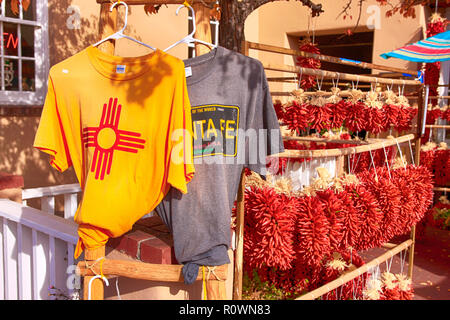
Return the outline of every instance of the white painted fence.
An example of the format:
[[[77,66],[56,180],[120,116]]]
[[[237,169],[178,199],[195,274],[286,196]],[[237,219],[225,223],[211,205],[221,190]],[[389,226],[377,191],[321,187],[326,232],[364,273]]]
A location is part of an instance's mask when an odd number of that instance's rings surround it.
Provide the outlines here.
[[[64,195],[64,218],[69,219],[74,217],[78,204],[77,198],[77,194],[81,192],[80,184],[68,184],[64,185],[55,186],[27,189],[22,190],[22,200],[24,205],[27,205],[27,200],[39,198],[41,199],[41,210],[48,213],[55,214],[55,197],[59,195]]]
[[[23,190],[23,205],[6,199],[0,199],[0,300],[29,299],[33,300],[62,298],[56,294],[63,294],[65,298],[71,295],[76,286],[75,263],[73,257],[75,245],[78,239],[77,226],[73,219],[77,206],[77,193],[81,191],[78,184],[29,189]],[[64,195],[64,218],[55,216],[55,198],[59,195]],[[41,197],[41,210],[26,206],[27,200]]]

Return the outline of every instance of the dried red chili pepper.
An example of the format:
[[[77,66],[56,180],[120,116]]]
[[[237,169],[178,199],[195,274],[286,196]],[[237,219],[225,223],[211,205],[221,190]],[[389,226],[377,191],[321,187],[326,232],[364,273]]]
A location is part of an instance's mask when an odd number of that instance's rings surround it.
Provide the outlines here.
[[[365,250],[370,248],[377,247],[383,243],[382,232],[380,226],[383,218],[383,214],[375,197],[363,184],[359,185],[355,185],[347,189],[348,193],[352,201],[352,205],[355,207],[362,222],[360,226],[360,233],[359,237],[352,247],[353,247],[357,250]]]
[[[375,172],[374,170],[358,175],[359,179],[363,181],[367,187],[375,196],[379,204],[379,208],[381,209],[383,217],[380,224],[381,236],[381,243],[389,241],[395,236],[403,233],[403,230],[399,228],[400,222],[401,198],[402,196],[400,191],[392,181],[387,168],[377,168],[377,174],[378,180],[374,179]]]
[[[447,185],[450,180],[450,150],[441,150],[437,149],[435,152],[435,155],[433,163],[434,175],[435,181],[437,185],[442,186]]]
[[[442,120],[443,119],[447,121],[450,122],[450,107],[448,108],[447,109],[447,110],[443,112],[442,116]]]
[[[283,124],[287,126],[289,130],[294,131],[298,133],[307,129],[308,126],[311,121],[311,116],[309,112],[306,104],[300,104],[296,101],[293,101],[285,106],[285,110],[283,118]]]
[[[385,118],[384,110],[374,107],[368,107],[366,113],[367,111],[367,119],[366,130],[372,133],[377,134],[383,131],[383,129],[385,126],[384,120]]]
[[[330,106],[331,110],[331,114],[330,121],[331,128],[339,128],[343,126],[344,122],[347,117],[348,110],[350,106],[349,107],[349,102],[345,100],[342,100],[337,103],[331,104]]]
[[[305,196],[297,199],[296,209],[297,207],[296,227],[295,231],[296,235],[295,244],[295,251],[298,260],[305,264],[314,266],[319,264],[324,255],[331,251],[329,234],[330,230],[330,225],[325,213],[323,203],[316,197]]]
[[[284,118],[284,107],[281,101],[277,100],[273,105],[274,105],[274,107],[277,117],[279,120],[283,120]]]
[[[308,109],[311,116],[311,126],[310,124],[311,129],[314,129],[319,131],[319,132],[324,129],[331,129],[332,127],[331,119],[332,115],[332,110],[331,105],[333,104],[326,104],[322,106],[310,105],[308,105]]]
[[[306,58],[301,56],[297,58],[297,65],[306,68],[317,69],[321,69],[321,61],[313,58]],[[298,74],[299,78],[301,77],[300,87],[306,90],[315,86],[316,85],[316,81],[314,76],[310,76]],[[314,44],[311,42],[307,42],[299,45],[299,50],[302,51],[318,54],[320,54],[320,51],[316,44]]]
[[[250,261],[249,265],[257,268],[265,265],[271,267],[277,267],[282,270],[289,269],[295,254],[293,247],[293,243],[295,223],[295,214],[294,199],[282,194],[276,193],[273,189],[265,187],[261,188],[251,187],[246,193],[246,214],[245,219],[249,237],[249,241],[244,242],[244,247]]]
[[[337,193],[338,198],[340,198],[343,204],[343,207],[346,208],[346,215],[344,215],[343,224],[343,233],[341,242],[340,247],[344,249],[354,246],[358,240],[361,232],[361,228],[362,220],[357,209],[354,207],[349,193],[352,187],[347,187],[345,190]]]
[[[385,127],[384,129],[385,131],[390,129],[392,127],[390,126],[397,127],[398,125],[398,119],[400,111],[400,107],[396,105],[390,104],[385,104],[384,106],[383,104],[384,113],[386,118],[384,122],[385,123]]]
[[[435,121],[441,117],[442,117],[443,113],[440,108],[435,108],[431,110],[427,110],[427,115],[426,124],[435,124]]]
[[[342,200],[336,194],[333,190],[329,189],[323,191],[317,191],[317,196],[320,201],[324,204],[324,211],[327,218],[329,222],[330,227],[330,231],[329,235],[330,239],[330,246],[332,250],[337,250],[340,246],[343,236],[344,223],[344,219],[347,214],[347,210]]]
[[[367,106],[363,102],[359,101],[358,102],[349,104],[349,108],[347,113],[347,117],[345,121],[345,125],[350,131],[355,132],[359,132],[366,129],[368,115],[367,117]]]

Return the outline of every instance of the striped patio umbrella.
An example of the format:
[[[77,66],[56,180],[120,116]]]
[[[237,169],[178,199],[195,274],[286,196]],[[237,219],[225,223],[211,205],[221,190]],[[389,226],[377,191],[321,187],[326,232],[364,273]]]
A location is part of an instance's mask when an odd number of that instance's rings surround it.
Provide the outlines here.
[[[383,58],[387,59],[392,57],[410,61],[418,62],[431,63],[433,62],[450,60],[450,31],[446,31],[417,42],[400,48],[390,52],[381,54]]]

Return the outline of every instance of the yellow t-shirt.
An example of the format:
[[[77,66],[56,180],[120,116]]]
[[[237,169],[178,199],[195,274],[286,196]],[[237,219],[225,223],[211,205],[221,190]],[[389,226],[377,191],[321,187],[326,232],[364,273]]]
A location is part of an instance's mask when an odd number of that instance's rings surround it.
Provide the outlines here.
[[[171,185],[183,193],[187,193],[187,184],[193,176],[191,110],[186,84],[183,61],[158,50],[142,57],[125,58],[108,55],[92,46],[50,68],[48,91],[34,143],[35,147],[51,155],[51,165],[62,172],[72,165],[84,193],[74,219],[79,225],[78,233],[80,238],[75,251],[75,259],[79,256],[84,248],[93,249],[104,245],[110,237],[118,237],[131,229],[133,224],[144,215],[152,211],[164,197]]]

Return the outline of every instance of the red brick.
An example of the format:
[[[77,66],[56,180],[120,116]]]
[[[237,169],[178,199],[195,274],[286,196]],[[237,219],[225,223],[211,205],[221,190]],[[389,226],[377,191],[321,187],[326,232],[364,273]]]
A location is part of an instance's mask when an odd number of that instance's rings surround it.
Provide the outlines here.
[[[141,242],[151,239],[155,238],[155,236],[151,234],[138,230],[134,230],[124,236],[127,238],[126,247],[125,253],[130,256],[134,258],[138,258],[139,247]]]
[[[173,245],[172,236],[162,236],[152,239],[141,242],[140,247],[140,260],[144,262],[158,264],[170,264],[177,263],[173,253]]]
[[[136,222],[136,224],[150,228],[154,227],[155,226],[159,226],[164,225],[164,223],[159,216],[155,215],[156,216],[141,219]]]
[[[126,235],[123,235],[123,236],[116,238],[110,238],[108,241],[106,246],[107,246],[116,250],[124,252],[126,251],[126,245],[128,240]]]
[[[4,189],[17,188],[23,188],[24,186],[24,181],[23,176],[10,174],[2,172],[0,172],[0,190]]]

